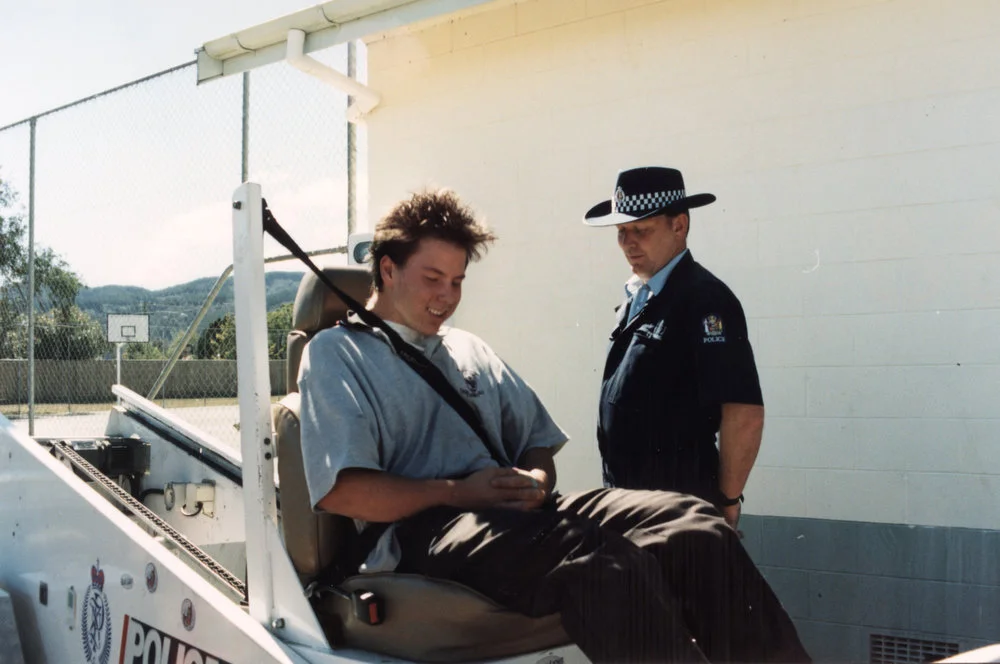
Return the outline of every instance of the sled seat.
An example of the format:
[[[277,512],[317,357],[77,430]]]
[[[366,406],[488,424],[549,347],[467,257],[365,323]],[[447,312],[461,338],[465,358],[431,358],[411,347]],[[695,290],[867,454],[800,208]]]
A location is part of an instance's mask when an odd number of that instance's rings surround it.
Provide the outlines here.
[[[349,576],[339,584],[337,593],[325,593],[312,603],[333,647],[355,648],[417,661],[452,662],[498,658],[538,651],[570,643],[557,614],[535,619],[503,608],[477,592],[457,583],[415,575],[381,573]],[[356,534],[354,521],[343,516],[313,512],[306,487],[301,446],[297,376],[303,350],[310,337],[346,317],[346,305],[311,273],[306,273],[299,287],[293,307],[293,328],[288,337],[286,375],[289,394],[273,407],[278,470],[281,486],[281,527],[286,548],[304,587],[347,557]],[[323,270],[337,285],[361,303],[366,302],[372,283],[369,271],[360,267],[342,267]],[[364,621],[348,598],[355,591],[371,592],[382,601],[383,622],[373,625]]]

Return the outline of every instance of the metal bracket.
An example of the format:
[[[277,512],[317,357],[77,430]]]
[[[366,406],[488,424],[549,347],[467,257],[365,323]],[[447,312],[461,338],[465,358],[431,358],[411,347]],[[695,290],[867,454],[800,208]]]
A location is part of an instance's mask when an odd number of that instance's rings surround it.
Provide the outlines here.
[[[179,500],[181,504],[179,509],[183,515],[193,517],[200,513],[210,518],[214,518],[215,482],[208,480],[199,483],[171,482],[166,484],[164,488],[164,496],[165,508],[170,512]]]

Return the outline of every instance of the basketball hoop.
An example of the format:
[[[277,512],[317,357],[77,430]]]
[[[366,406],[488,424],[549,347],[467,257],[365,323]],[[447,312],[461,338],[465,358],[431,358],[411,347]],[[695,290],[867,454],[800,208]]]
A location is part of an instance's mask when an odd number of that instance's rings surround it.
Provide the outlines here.
[[[149,318],[148,314],[107,314],[107,341],[116,344],[116,384],[121,384],[121,353],[122,345],[126,343],[149,343]]]

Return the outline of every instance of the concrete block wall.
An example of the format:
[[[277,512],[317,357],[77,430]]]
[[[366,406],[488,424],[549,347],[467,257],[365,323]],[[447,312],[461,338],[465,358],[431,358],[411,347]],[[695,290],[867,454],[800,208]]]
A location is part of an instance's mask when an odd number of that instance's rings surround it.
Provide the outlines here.
[[[965,652],[997,641],[1000,636],[1000,571],[995,562],[1000,554],[1000,532],[955,527],[917,526],[850,521],[747,515],[741,523],[746,547],[795,622],[804,643],[812,655],[822,661],[869,661],[872,635],[936,642],[950,646],[953,652]]]
[[[609,196],[617,169],[640,164],[669,164],[683,169],[689,192],[715,192],[719,201],[694,213],[691,241],[693,255],[737,291],[748,314],[768,408],[764,447],[747,492],[747,510],[761,515],[1000,530],[1000,341],[1000,189],[994,167],[1000,159],[1000,50],[995,47],[1000,5],[987,0],[580,0],[508,0],[372,39],[368,45],[369,82],[385,99],[368,121],[372,218],[410,191],[427,186],[451,186],[488,218],[502,239],[480,265],[472,266],[456,324],[483,335],[537,390],[574,441],[559,458],[562,483],[569,488],[595,485],[600,475],[593,433],[600,373],[606,341],[628,272],[611,229],[584,228],[579,220],[587,207]]]

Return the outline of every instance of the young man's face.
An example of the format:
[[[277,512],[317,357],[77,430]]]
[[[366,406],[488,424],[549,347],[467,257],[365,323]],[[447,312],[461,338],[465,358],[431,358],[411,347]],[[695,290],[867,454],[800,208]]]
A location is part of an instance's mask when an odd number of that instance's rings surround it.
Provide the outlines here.
[[[454,244],[438,239],[428,238],[420,241],[416,250],[402,267],[387,257],[383,257],[380,267],[383,279],[383,290],[380,297],[391,312],[390,320],[403,324],[425,335],[435,335],[443,323],[454,313],[461,299],[461,290],[468,259],[465,250]]]
[[[685,212],[672,217],[661,215],[642,220],[617,225],[618,233],[618,243],[634,273],[642,279],[647,280],[653,276],[686,247],[688,216]]]

